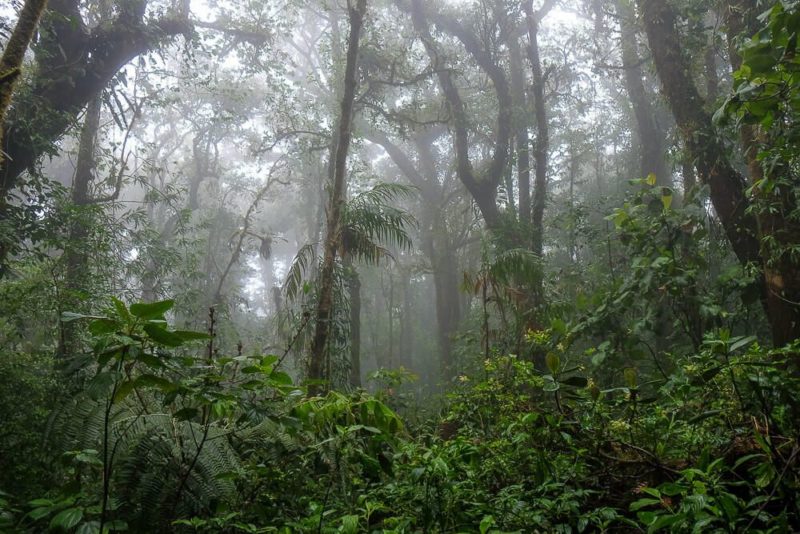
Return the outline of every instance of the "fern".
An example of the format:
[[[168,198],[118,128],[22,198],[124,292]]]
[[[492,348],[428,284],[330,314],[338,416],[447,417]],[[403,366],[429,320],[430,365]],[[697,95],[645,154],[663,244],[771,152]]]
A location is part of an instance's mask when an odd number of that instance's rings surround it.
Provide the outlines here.
[[[113,463],[112,480],[112,493],[119,502],[119,512],[133,526],[142,531],[148,531],[167,525],[175,517],[191,517],[210,510],[212,503],[219,501],[230,501],[236,497],[236,487],[227,475],[240,471],[240,462],[223,429],[213,425],[207,428],[195,422],[176,420],[170,413],[142,413],[139,403],[127,400],[112,406],[108,447],[110,459]],[[54,446],[62,450],[102,449],[104,422],[105,400],[96,400],[83,393],[75,397],[72,402],[56,413],[52,419],[49,437]]]

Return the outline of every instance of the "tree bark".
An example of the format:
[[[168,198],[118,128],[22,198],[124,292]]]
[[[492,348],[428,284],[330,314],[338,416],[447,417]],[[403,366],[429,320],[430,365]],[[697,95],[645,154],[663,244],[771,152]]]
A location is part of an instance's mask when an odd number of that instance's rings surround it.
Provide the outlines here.
[[[26,0],[21,11],[16,25],[0,59],[0,147],[3,147],[3,133],[5,117],[9,107],[16,83],[20,76],[25,54],[34,35],[42,14],[47,4],[47,0]],[[0,149],[0,165],[4,159],[4,153]]]
[[[770,174],[766,173],[758,157],[759,152],[769,147],[769,141],[757,125],[743,124],[740,129],[740,142],[743,150],[754,195],[754,209],[762,243],[768,240],[776,245],[771,251],[767,246],[762,249],[764,275],[766,287],[767,310],[772,330],[773,345],[783,346],[800,337],[800,267],[788,251],[797,245],[800,227],[784,214],[796,213],[797,204],[793,193],[776,188],[774,192],[764,192],[758,185],[764,178],[777,178],[780,170],[772,170]],[[742,65],[742,59],[738,51],[739,38],[752,36],[760,29],[758,3],[754,0],[733,0],[728,3],[726,16],[728,49],[732,70],[738,70]]]
[[[503,225],[502,214],[496,202],[497,188],[504,176],[508,163],[509,147],[511,135],[512,99],[509,85],[503,70],[483,47],[475,36],[455,21],[445,16],[434,14],[434,22],[445,31],[456,37],[490,79],[494,87],[498,105],[497,125],[492,157],[482,172],[476,172],[470,157],[469,120],[464,103],[450,71],[443,63],[428,26],[426,11],[421,0],[411,0],[411,11],[414,27],[420,36],[435,70],[451,116],[457,175],[474,199],[488,228],[501,236],[506,230]]]
[[[534,191],[532,207],[531,246],[532,251],[540,257],[543,253],[543,218],[546,202],[549,141],[549,126],[547,116],[544,88],[545,81],[541,63],[538,40],[539,23],[556,2],[548,1],[537,12],[533,12],[533,0],[526,0],[523,6],[525,12],[529,41],[527,51],[533,74],[533,94],[536,128],[537,133],[534,150],[535,166]],[[541,287],[537,290],[541,293]]]
[[[434,133],[419,134],[414,137],[418,155],[418,165],[384,134],[375,130],[368,130],[367,138],[383,147],[393,162],[411,183],[419,189],[422,206],[422,250],[430,262],[433,273],[437,324],[437,341],[440,353],[442,374],[445,379],[451,378],[453,368],[452,341],[460,323],[461,313],[458,283],[459,277],[456,253],[444,219],[442,208],[446,195],[437,175],[435,159],[430,150],[431,143],[438,135]]]
[[[624,0],[616,0],[617,11],[620,17],[621,35],[620,42],[626,90],[633,109],[640,146],[640,179],[652,174],[656,175],[656,184],[660,186],[672,187],[671,172],[668,168],[666,160],[667,145],[666,132],[657,124],[652,95],[647,94],[644,83],[640,57],[636,48],[637,34],[633,11]]]
[[[78,292],[87,290],[88,273],[89,269],[87,262],[87,239],[89,232],[87,225],[85,208],[91,204],[90,187],[94,179],[95,159],[95,145],[100,123],[102,103],[98,96],[90,102],[87,108],[81,133],[71,195],[72,206],[75,210],[64,255],[66,299],[61,304],[64,310],[77,312],[80,300],[77,296]],[[75,350],[76,322],[63,323],[57,353],[57,357],[66,357]]]
[[[348,271],[347,278],[347,286],[349,294],[350,328],[350,385],[358,388],[362,386],[361,375],[361,294],[361,284],[358,272],[351,263],[345,267]]]
[[[334,306],[333,285],[336,256],[341,240],[341,217],[346,185],[346,164],[352,133],[351,129],[357,82],[357,65],[360,36],[366,10],[366,0],[357,0],[356,6],[349,6],[350,29],[344,80],[344,90],[341,103],[335,158],[333,164],[334,174],[327,220],[326,237],[324,244],[324,255],[319,277],[319,292],[317,305],[315,330],[310,358],[308,376],[312,383],[309,389],[309,394],[314,394],[322,390],[320,382],[331,377],[325,376],[326,364],[326,348],[330,331],[330,322]]]
[[[763,268],[757,220],[749,210],[750,202],[745,193],[746,181],[727,158],[725,150],[712,125],[711,118],[704,108],[704,103],[691,77],[689,63],[684,55],[676,25],[677,14],[671,4],[663,0],[638,0],[650,46],[665,95],[685,142],[688,153],[696,166],[698,178],[709,187],[712,203],[735,253],[740,262],[744,265],[754,263]],[[796,332],[798,324],[794,319],[796,311],[788,317],[782,317],[777,310],[785,307],[774,301],[779,300],[772,289],[768,290],[763,277],[759,282],[761,300],[772,328],[774,341],[779,344],[788,336],[778,333],[787,328],[786,321],[790,322]],[[779,288],[787,282],[784,276],[773,276],[768,272],[765,279],[771,288]]]
[[[638,0],[643,16],[650,47],[662,85],[664,93],[686,144],[687,149],[696,165],[699,177],[710,189],[711,200],[735,252],[742,264],[753,262],[760,264],[759,245],[755,220],[747,211],[749,202],[744,192],[745,182],[726,157],[724,148],[714,131],[709,114],[705,111],[703,102],[692,79],[688,62],[684,56],[676,25],[676,14],[670,3],[662,0]]]
[[[523,70],[523,62],[520,47],[516,37],[512,36],[508,41],[511,76],[512,97],[514,102],[514,113],[516,148],[517,177],[519,192],[519,220],[522,225],[523,229],[527,229],[531,223],[530,161],[529,114],[525,88],[525,78]]]

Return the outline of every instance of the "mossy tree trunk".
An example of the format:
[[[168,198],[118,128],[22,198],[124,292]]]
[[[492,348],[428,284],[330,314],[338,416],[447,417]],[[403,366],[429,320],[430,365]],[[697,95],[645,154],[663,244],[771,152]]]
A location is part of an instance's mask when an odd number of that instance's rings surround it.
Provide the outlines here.
[[[318,300],[315,318],[316,320],[309,365],[308,378],[312,383],[308,391],[312,394],[322,391],[321,382],[331,377],[326,377],[326,349],[330,332],[330,324],[334,306],[334,280],[337,251],[341,248],[341,220],[346,188],[346,162],[349,151],[352,134],[352,122],[357,84],[357,66],[360,36],[366,12],[366,0],[356,0],[355,5],[349,4],[348,8],[350,25],[349,39],[346,57],[344,88],[341,104],[335,155],[332,165],[333,169],[333,181],[328,211],[323,260],[319,276]]]

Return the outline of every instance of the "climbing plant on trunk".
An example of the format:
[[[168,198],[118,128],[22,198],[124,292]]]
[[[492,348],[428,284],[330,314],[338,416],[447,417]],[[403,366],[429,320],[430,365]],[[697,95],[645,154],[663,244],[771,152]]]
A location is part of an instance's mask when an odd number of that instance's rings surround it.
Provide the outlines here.
[[[366,11],[366,0],[356,0],[355,4],[348,2],[350,29],[344,80],[344,89],[341,105],[335,155],[331,165],[334,170],[332,187],[328,210],[326,234],[323,259],[319,277],[319,291],[316,312],[316,321],[309,365],[308,377],[312,382],[311,393],[320,391],[319,382],[325,378],[325,352],[330,330],[330,320],[334,304],[333,299],[334,274],[337,251],[340,247],[342,237],[341,230],[341,216],[344,203],[347,167],[346,163],[352,135],[352,121],[357,85],[357,66],[360,37]]]

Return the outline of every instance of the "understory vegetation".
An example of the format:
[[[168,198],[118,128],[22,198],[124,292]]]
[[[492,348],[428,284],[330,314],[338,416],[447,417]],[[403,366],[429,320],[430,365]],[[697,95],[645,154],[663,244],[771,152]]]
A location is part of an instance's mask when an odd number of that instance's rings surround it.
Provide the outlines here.
[[[800,524],[800,145],[800,2],[792,0],[280,0],[27,0],[0,7],[0,504],[0,533],[390,533],[799,532]]]

